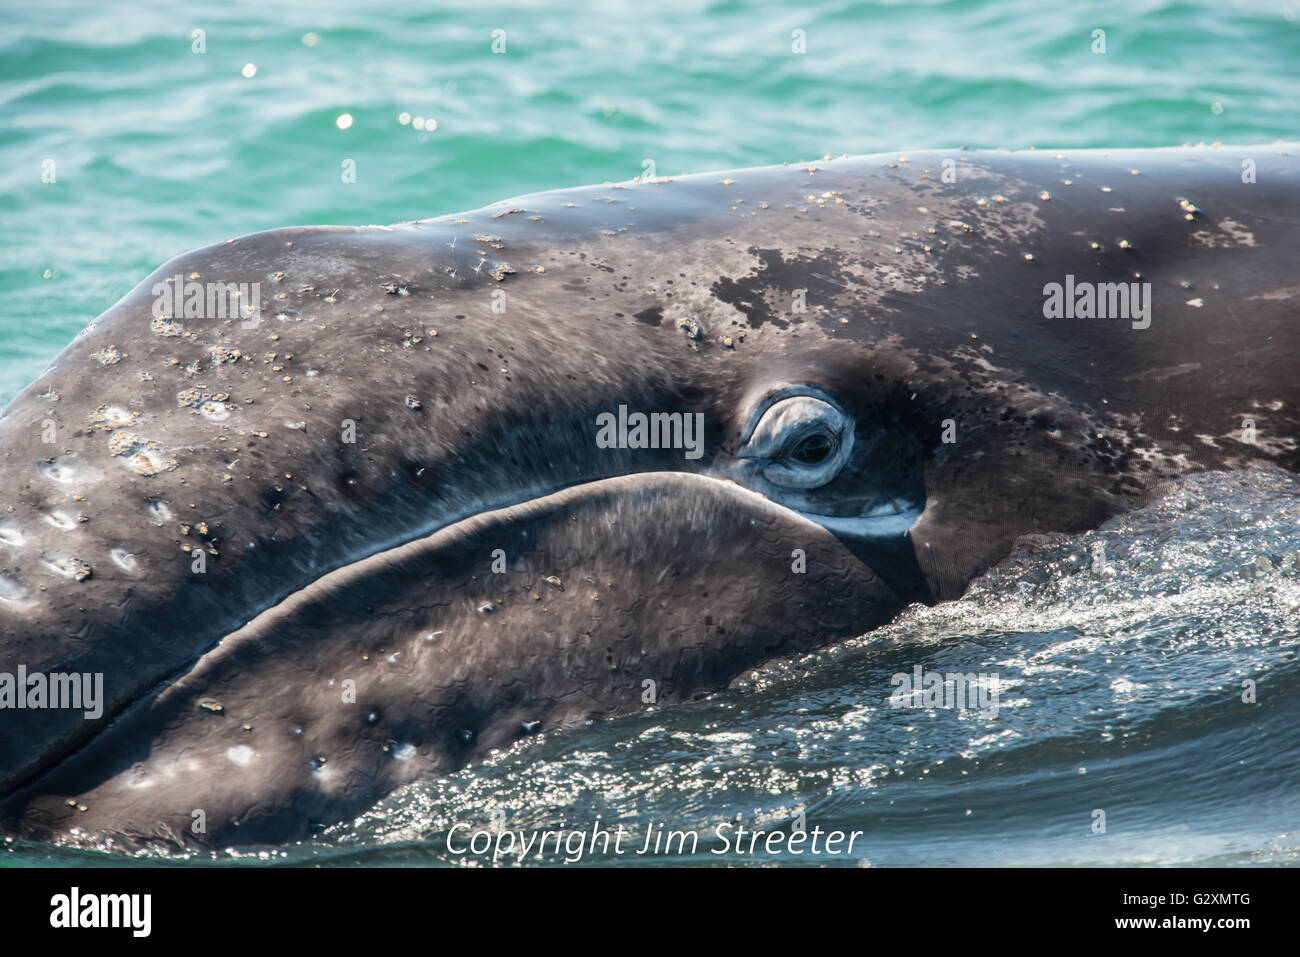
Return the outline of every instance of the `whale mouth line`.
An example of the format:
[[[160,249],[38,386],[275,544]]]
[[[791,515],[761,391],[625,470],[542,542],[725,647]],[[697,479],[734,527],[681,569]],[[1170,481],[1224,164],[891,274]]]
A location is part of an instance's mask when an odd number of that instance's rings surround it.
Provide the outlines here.
[[[819,525],[835,536],[857,539],[891,539],[907,534],[923,514],[923,508],[903,499],[884,497],[878,499],[859,516],[841,516],[796,509],[725,476],[706,474],[702,476],[725,483],[761,499],[771,505]]]
[[[423,585],[437,582],[454,591],[458,577],[472,573],[475,563],[502,546],[513,556],[509,571],[527,578],[510,580],[523,595],[543,581],[564,592],[553,575],[575,573],[572,562],[550,570],[558,543],[591,542],[593,535],[617,538],[616,560],[654,574],[639,544],[637,512],[663,530],[664,515],[680,516],[681,529],[669,528],[660,535],[661,546],[717,538],[731,554],[757,535],[770,543],[776,534],[782,563],[787,541],[805,548],[829,548],[834,535],[804,514],[731,481],[692,472],[657,470],[590,479],[498,508],[480,510],[433,531],[316,575],[233,630],[228,630],[141,689],[112,704],[89,736],[57,746],[40,766],[6,786],[0,797],[6,831],[12,807],[17,822],[31,802],[81,785],[68,783],[88,774],[105,788],[127,771],[114,765],[129,740],[143,741],[137,763],[153,761],[154,745],[144,731],[163,736],[174,716],[198,712],[194,708],[235,713],[263,662],[298,660],[305,634],[319,640],[322,623],[331,622],[346,635],[351,615],[371,621],[391,618],[406,630],[383,636],[385,648],[391,640],[431,641],[425,629],[452,627],[478,629],[480,620],[498,622],[497,613],[531,605],[480,603],[477,591],[464,602],[451,601],[448,622],[404,618],[406,608],[416,612],[449,604]],[[860,572],[863,600],[873,609],[897,602],[887,583],[868,566]],[[711,516],[724,516],[726,533],[710,533],[706,525]],[[165,741],[157,761],[169,755]],[[572,521],[585,523],[570,533]]]
[[[157,677],[152,683],[108,707],[92,733],[76,741],[70,748],[8,783],[0,794],[0,804],[55,774],[69,761],[94,748],[107,732],[138,709],[175,689],[202,668],[211,657],[227,652],[232,642],[257,641],[274,632],[275,622],[333,589],[363,588],[368,575],[423,551],[440,548],[459,539],[477,536],[496,522],[526,519],[529,513],[565,496],[577,498],[602,493],[619,495],[634,503],[647,486],[663,482],[682,483],[678,490],[685,495],[696,482],[728,487],[731,493],[750,500],[759,509],[780,514],[787,522],[816,524],[834,536],[867,537],[897,535],[916,521],[914,512],[896,507],[875,506],[864,517],[842,518],[799,511],[729,478],[702,473],[660,469],[591,478],[549,489],[530,489],[506,501],[483,505],[420,530],[409,537],[382,542],[372,549],[360,550],[338,564],[319,571],[274,600],[246,608],[239,624],[225,627],[200,650]]]
[[[891,512],[854,517],[830,516],[811,513],[800,513],[835,535],[859,538],[882,538],[906,535],[921,517],[923,510],[912,507],[903,507]]]

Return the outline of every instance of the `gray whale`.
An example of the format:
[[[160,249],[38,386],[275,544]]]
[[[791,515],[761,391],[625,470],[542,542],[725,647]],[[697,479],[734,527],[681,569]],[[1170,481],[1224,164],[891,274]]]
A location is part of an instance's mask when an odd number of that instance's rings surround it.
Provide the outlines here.
[[[542,193],[455,215],[385,227],[303,227],[251,234],[171,260],[95,321],[0,416],[0,672],[102,677],[102,712],[0,703],[0,820],[9,832],[56,840],[76,832],[130,844],[201,846],[291,841],[358,812],[406,781],[455,769],[520,737],[690,699],[767,660],[871,631],[911,602],[951,600],[1026,533],[1083,531],[1139,504],[1158,483],[1189,472],[1269,465],[1298,470],[1300,171],[1292,146],[1010,153],[958,150],[859,157]],[[259,310],[213,310],[212,288],[258,291]],[[204,290],[190,315],[172,288]]]

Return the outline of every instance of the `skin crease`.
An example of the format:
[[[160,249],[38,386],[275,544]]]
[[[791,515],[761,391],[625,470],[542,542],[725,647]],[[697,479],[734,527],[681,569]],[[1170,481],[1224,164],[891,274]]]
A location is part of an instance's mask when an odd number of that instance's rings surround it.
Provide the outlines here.
[[[763,660],[870,630],[911,601],[951,600],[1026,533],[1083,530],[1138,504],[1158,482],[1189,471],[1298,463],[1294,260],[1300,209],[1296,159],[1278,147],[1013,154],[960,151],[853,158],[542,194],[459,215],[389,227],[307,227],[256,234],[177,257],[97,320],[0,417],[0,662],[32,671],[105,673],[105,719],[89,722],[73,711],[7,711],[0,725],[0,790],[7,827],[43,838],[82,830],[168,844],[291,840],[367,806],[413,776],[452,769],[522,735],[643,709],[646,679],[671,702],[716,689]],[[780,394],[821,395],[847,417],[852,452],[830,481],[802,490],[770,482],[746,445],[763,410]],[[260,283],[262,320],[152,320],[155,283],[197,274],[197,282]],[[596,448],[595,416],[619,409],[703,414],[704,451]],[[1152,320],[1044,318],[1044,284],[1078,281],[1151,283]],[[922,512],[908,534],[863,539],[842,528],[886,502]],[[1256,163],[1255,182],[1242,182],[1242,157]],[[505,552],[507,572],[492,572],[493,549]],[[204,810],[206,833],[192,831],[193,810]]]

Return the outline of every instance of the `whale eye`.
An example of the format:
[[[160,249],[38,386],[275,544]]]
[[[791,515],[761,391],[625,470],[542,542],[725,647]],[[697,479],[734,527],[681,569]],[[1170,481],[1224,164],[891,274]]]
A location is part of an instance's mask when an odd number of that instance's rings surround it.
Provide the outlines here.
[[[835,438],[823,432],[818,432],[800,439],[788,453],[790,457],[804,464],[813,465],[821,463],[833,452],[836,442]]]
[[[812,489],[826,484],[835,478],[850,457],[853,440],[853,422],[847,414],[831,402],[817,396],[804,394],[785,397],[772,402],[760,415],[738,456],[758,463],[764,478],[776,485],[791,488]]]

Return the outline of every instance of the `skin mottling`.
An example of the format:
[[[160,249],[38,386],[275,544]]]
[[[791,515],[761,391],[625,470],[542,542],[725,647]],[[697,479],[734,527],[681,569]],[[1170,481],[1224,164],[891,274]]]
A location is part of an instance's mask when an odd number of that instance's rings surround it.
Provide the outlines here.
[[[0,633],[42,661],[111,674],[104,754],[147,741],[144,777],[100,761],[94,730],[54,713],[0,725],[0,784],[53,776],[21,814],[33,829],[113,831],[129,807],[161,841],[193,842],[166,808],[195,806],[187,763],[231,772],[204,777],[211,841],[297,836],[306,817],[345,812],[417,774],[450,771],[540,726],[548,731],[645,707],[636,678],[648,669],[668,679],[662,701],[687,700],[767,658],[866,631],[910,601],[953,598],[1025,533],[1093,529],[1175,473],[1258,464],[1300,468],[1294,283],[1288,283],[1297,211],[1291,159],[1265,159],[1245,205],[1233,157],[1191,149],[1135,153],[1001,154],[961,151],[826,160],[760,170],[553,193],[449,217],[387,227],[309,227],[253,235],[177,257],[154,275],[263,285],[261,321],[146,322],[152,297],[138,292],[107,311],[4,413],[0,462],[9,509],[0,531]],[[790,489],[754,476],[783,475],[747,444],[763,405],[787,389],[816,389],[844,413],[852,451],[822,485]],[[1071,274],[1092,282],[1131,281],[1136,272],[1158,292],[1151,325],[1044,319],[1043,286]],[[700,457],[671,448],[596,447],[594,420],[618,406],[702,416]],[[895,502],[922,506],[909,533],[851,550],[829,530],[831,519],[884,515]],[[326,679],[352,674],[369,699],[343,710]],[[1236,410],[1259,410],[1256,441],[1243,441]],[[792,548],[809,549],[810,578],[790,572]],[[53,408],[62,426],[55,447],[39,439]],[[1206,276],[1196,309],[1177,282]],[[510,556],[501,577],[484,567],[498,546]],[[775,457],[798,437],[780,434],[763,453]],[[244,818],[252,800],[284,814]],[[957,159],[954,183],[928,174]],[[1118,182],[1114,193],[1063,185]],[[55,513],[78,519],[71,529],[44,520]],[[230,756],[241,747],[258,756],[245,767]],[[91,808],[73,814],[53,794]]]

